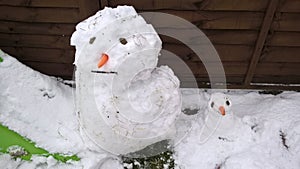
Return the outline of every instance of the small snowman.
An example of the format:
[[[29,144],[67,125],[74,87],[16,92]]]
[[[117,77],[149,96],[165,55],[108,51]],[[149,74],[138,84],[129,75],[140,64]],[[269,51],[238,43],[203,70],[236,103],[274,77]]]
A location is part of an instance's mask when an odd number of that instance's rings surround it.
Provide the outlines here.
[[[204,125],[200,136],[200,141],[203,142],[207,141],[210,137],[226,137],[230,132],[236,126],[238,121],[236,117],[232,111],[231,110],[232,103],[228,96],[222,93],[213,93],[210,98],[209,102],[208,103],[208,107],[205,113]]]

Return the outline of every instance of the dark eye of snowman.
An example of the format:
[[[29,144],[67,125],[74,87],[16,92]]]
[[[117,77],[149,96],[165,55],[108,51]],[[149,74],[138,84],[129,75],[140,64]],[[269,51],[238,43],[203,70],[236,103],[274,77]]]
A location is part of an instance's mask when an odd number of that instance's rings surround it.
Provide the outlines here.
[[[211,106],[210,104],[211,108],[213,108],[214,104],[214,102],[211,102]]]
[[[230,104],[230,103],[227,99],[226,104],[228,107]]]

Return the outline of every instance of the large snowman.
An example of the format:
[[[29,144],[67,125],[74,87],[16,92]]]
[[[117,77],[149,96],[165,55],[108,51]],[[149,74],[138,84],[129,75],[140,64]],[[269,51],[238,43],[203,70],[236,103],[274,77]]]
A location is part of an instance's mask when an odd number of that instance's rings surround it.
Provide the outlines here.
[[[98,147],[115,154],[126,154],[140,150],[156,142],[172,138],[174,134],[174,123],[181,110],[181,97],[179,89],[179,81],[168,66],[157,67],[158,58],[162,43],[154,29],[150,24],[147,24],[141,16],[137,14],[134,8],[126,6],[120,6],[116,8],[106,8],[77,25],[76,30],[72,36],[70,43],[76,47],[76,56],[75,60],[76,70],[75,74],[76,80],[76,104],[82,130],[94,147]]]

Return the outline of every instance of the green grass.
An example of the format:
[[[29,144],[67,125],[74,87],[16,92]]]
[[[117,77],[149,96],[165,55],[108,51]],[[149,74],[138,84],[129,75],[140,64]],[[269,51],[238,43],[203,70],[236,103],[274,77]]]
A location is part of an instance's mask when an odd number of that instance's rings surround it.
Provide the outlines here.
[[[6,150],[10,147],[16,145],[21,147],[25,150],[26,154],[15,156],[14,157],[29,161],[31,159],[32,155],[38,155],[47,157],[51,156],[57,160],[62,162],[66,162],[69,160],[79,161],[81,159],[75,155],[66,155],[58,153],[52,154],[51,154],[47,151],[44,149],[35,146],[35,143],[34,143],[28,139],[23,137],[17,133],[0,124],[0,152],[5,153],[10,153]]]

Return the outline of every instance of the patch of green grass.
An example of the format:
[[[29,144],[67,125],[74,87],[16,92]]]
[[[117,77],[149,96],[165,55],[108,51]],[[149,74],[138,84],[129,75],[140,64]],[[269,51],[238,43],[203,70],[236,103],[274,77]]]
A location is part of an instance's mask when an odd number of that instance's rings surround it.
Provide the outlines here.
[[[0,57],[0,62],[3,62],[3,58]]]
[[[143,158],[136,158],[122,157],[123,162],[124,166],[125,169],[174,169],[174,160],[172,156],[173,152],[171,151],[166,151],[155,156]],[[126,166],[130,166],[131,167],[126,167]]]
[[[13,131],[4,126],[0,124],[0,152],[9,154],[10,152],[6,151],[11,147],[14,146],[18,146],[22,148],[24,151],[23,153],[19,153],[11,154],[14,158],[21,158],[21,159],[29,161],[31,159],[32,155],[38,155],[47,157],[51,156],[57,160],[62,162],[66,162],[69,160],[79,161],[81,159],[75,155],[66,155],[58,153],[52,154],[51,154],[47,151],[44,149],[35,146],[35,143]]]

